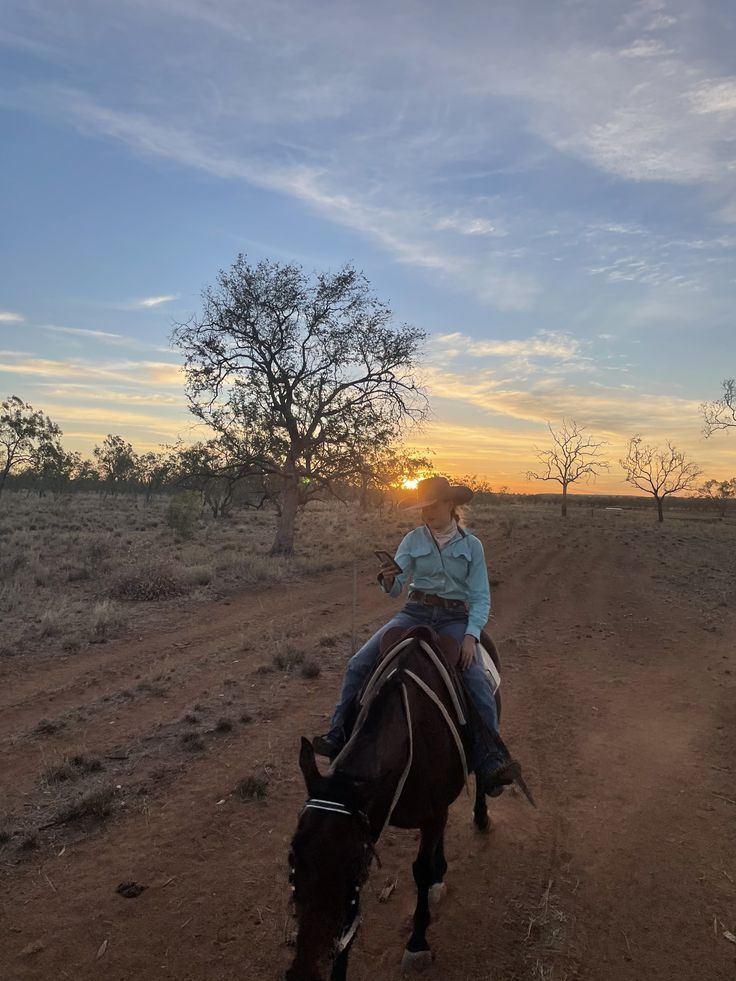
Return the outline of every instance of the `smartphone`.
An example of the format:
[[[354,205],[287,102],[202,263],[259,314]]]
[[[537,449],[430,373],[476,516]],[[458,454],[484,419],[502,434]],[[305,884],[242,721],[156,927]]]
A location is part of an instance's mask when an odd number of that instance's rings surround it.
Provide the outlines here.
[[[383,564],[388,564],[392,565],[396,575],[401,574],[403,570],[388,551],[382,550],[376,550],[374,553],[381,562]]]

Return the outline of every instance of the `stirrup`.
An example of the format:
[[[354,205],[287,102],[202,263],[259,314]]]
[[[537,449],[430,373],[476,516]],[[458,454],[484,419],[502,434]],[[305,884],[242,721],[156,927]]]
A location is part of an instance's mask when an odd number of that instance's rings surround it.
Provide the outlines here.
[[[497,796],[505,787],[516,783],[531,805],[537,807],[523,777],[520,764],[515,760],[509,759],[484,777],[482,783],[484,792],[489,796]]]

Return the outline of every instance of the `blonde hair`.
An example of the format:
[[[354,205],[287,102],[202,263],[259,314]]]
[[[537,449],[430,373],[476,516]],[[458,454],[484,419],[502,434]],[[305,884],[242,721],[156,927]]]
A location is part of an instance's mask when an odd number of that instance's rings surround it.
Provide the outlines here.
[[[452,505],[451,515],[452,519],[456,522],[458,526],[464,525],[465,517],[465,508],[459,505]]]

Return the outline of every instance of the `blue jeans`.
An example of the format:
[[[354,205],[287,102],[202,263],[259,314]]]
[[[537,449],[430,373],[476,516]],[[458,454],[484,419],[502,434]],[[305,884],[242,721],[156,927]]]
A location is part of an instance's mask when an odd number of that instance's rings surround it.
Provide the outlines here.
[[[375,633],[351,658],[348,664],[338,703],[332,718],[328,738],[341,747],[345,741],[344,724],[348,708],[359,692],[379,657],[381,638],[386,631],[397,626],[407,628],[419,625],[431,627],[439,634],[449,635],[461,644],[465,635],[468,621],[466,611],[455,611],[414,602],[408,602],[401,611]],[[498,731],[498,720],[495,700],[487,676],[477,655],[472,664],[462,671],[463,682],[486,726],[493,731]],[[474,734],[474,750],[470,768],[492,769],[504,761],[504,757],[498,748],[488,754],[488,750],[480,751],[487,741],[479,738],[479,734]]]

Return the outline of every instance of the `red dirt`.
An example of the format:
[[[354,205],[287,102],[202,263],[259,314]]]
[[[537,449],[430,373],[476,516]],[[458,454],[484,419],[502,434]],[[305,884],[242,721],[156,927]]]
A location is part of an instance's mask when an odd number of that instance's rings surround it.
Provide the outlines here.
[[[437,956],[432,976],[453,981],[535,979],[603,981],[723,981],[736,973],[736,946],[723,935],[736,929],[736,831],[733,529],[674,520],[656,528],[651,515],[604,514],[594,519],[581,510],[564,524],[551,514],[510,541],[494,541],[495,528],[475,528],[486,539],[492,577],[499,577],[492,628],[504,658],[505,737],[522,762],[539,805],[535,811],[513,792],[491,803],[493,829],[485,837],[472,830],[469,799],[456,802],[447,835],[448,893],[428,935]],[[24,979],[276,979],[289,961],[286,866],[287,847],[304,794],[296,760],[299,734],[322,731],[339,683],[351,629],[350,576],[338,571],[315,583],[250,592],[181,614],[180,625],[63,657],[0,661],[0,769],[3,787],[0,828],[15,834],[1,849],[0,979]],[[363,927],[351,959],[351,981],[397,978],[412,900],[413,833],[387,833],[365,894]],[[21,839],[52,821],[58,804],[76,791],[40,782],[40,772],[65,753],[101,756],[107,769],[89,777],[85,787],[113,786],[115,813],[101,824],[58,824],[36,833],[38,848],[20,849]],[[274,645],[286,634],[323,666],[319,680],[257,670],[270,664]],[[359,576],[358,629],[362,638],[396,606],[369,586],[373,566],[368,559]],[[243,803],[232,790],[251,773],[268,779],[267,800]],[[189,753],[180,740],[186,732],[200,732],[205,748]],[[134,899],[115,892],[126,881],[148,887]],[[65,723],[51,735],[35,732],[41,719]],[[385,905],[375,897],[396,876],[398,885]],[[324,634],[337,638],[335,649],[319,643]],[[214,731],[221,716],[234,725]]]

